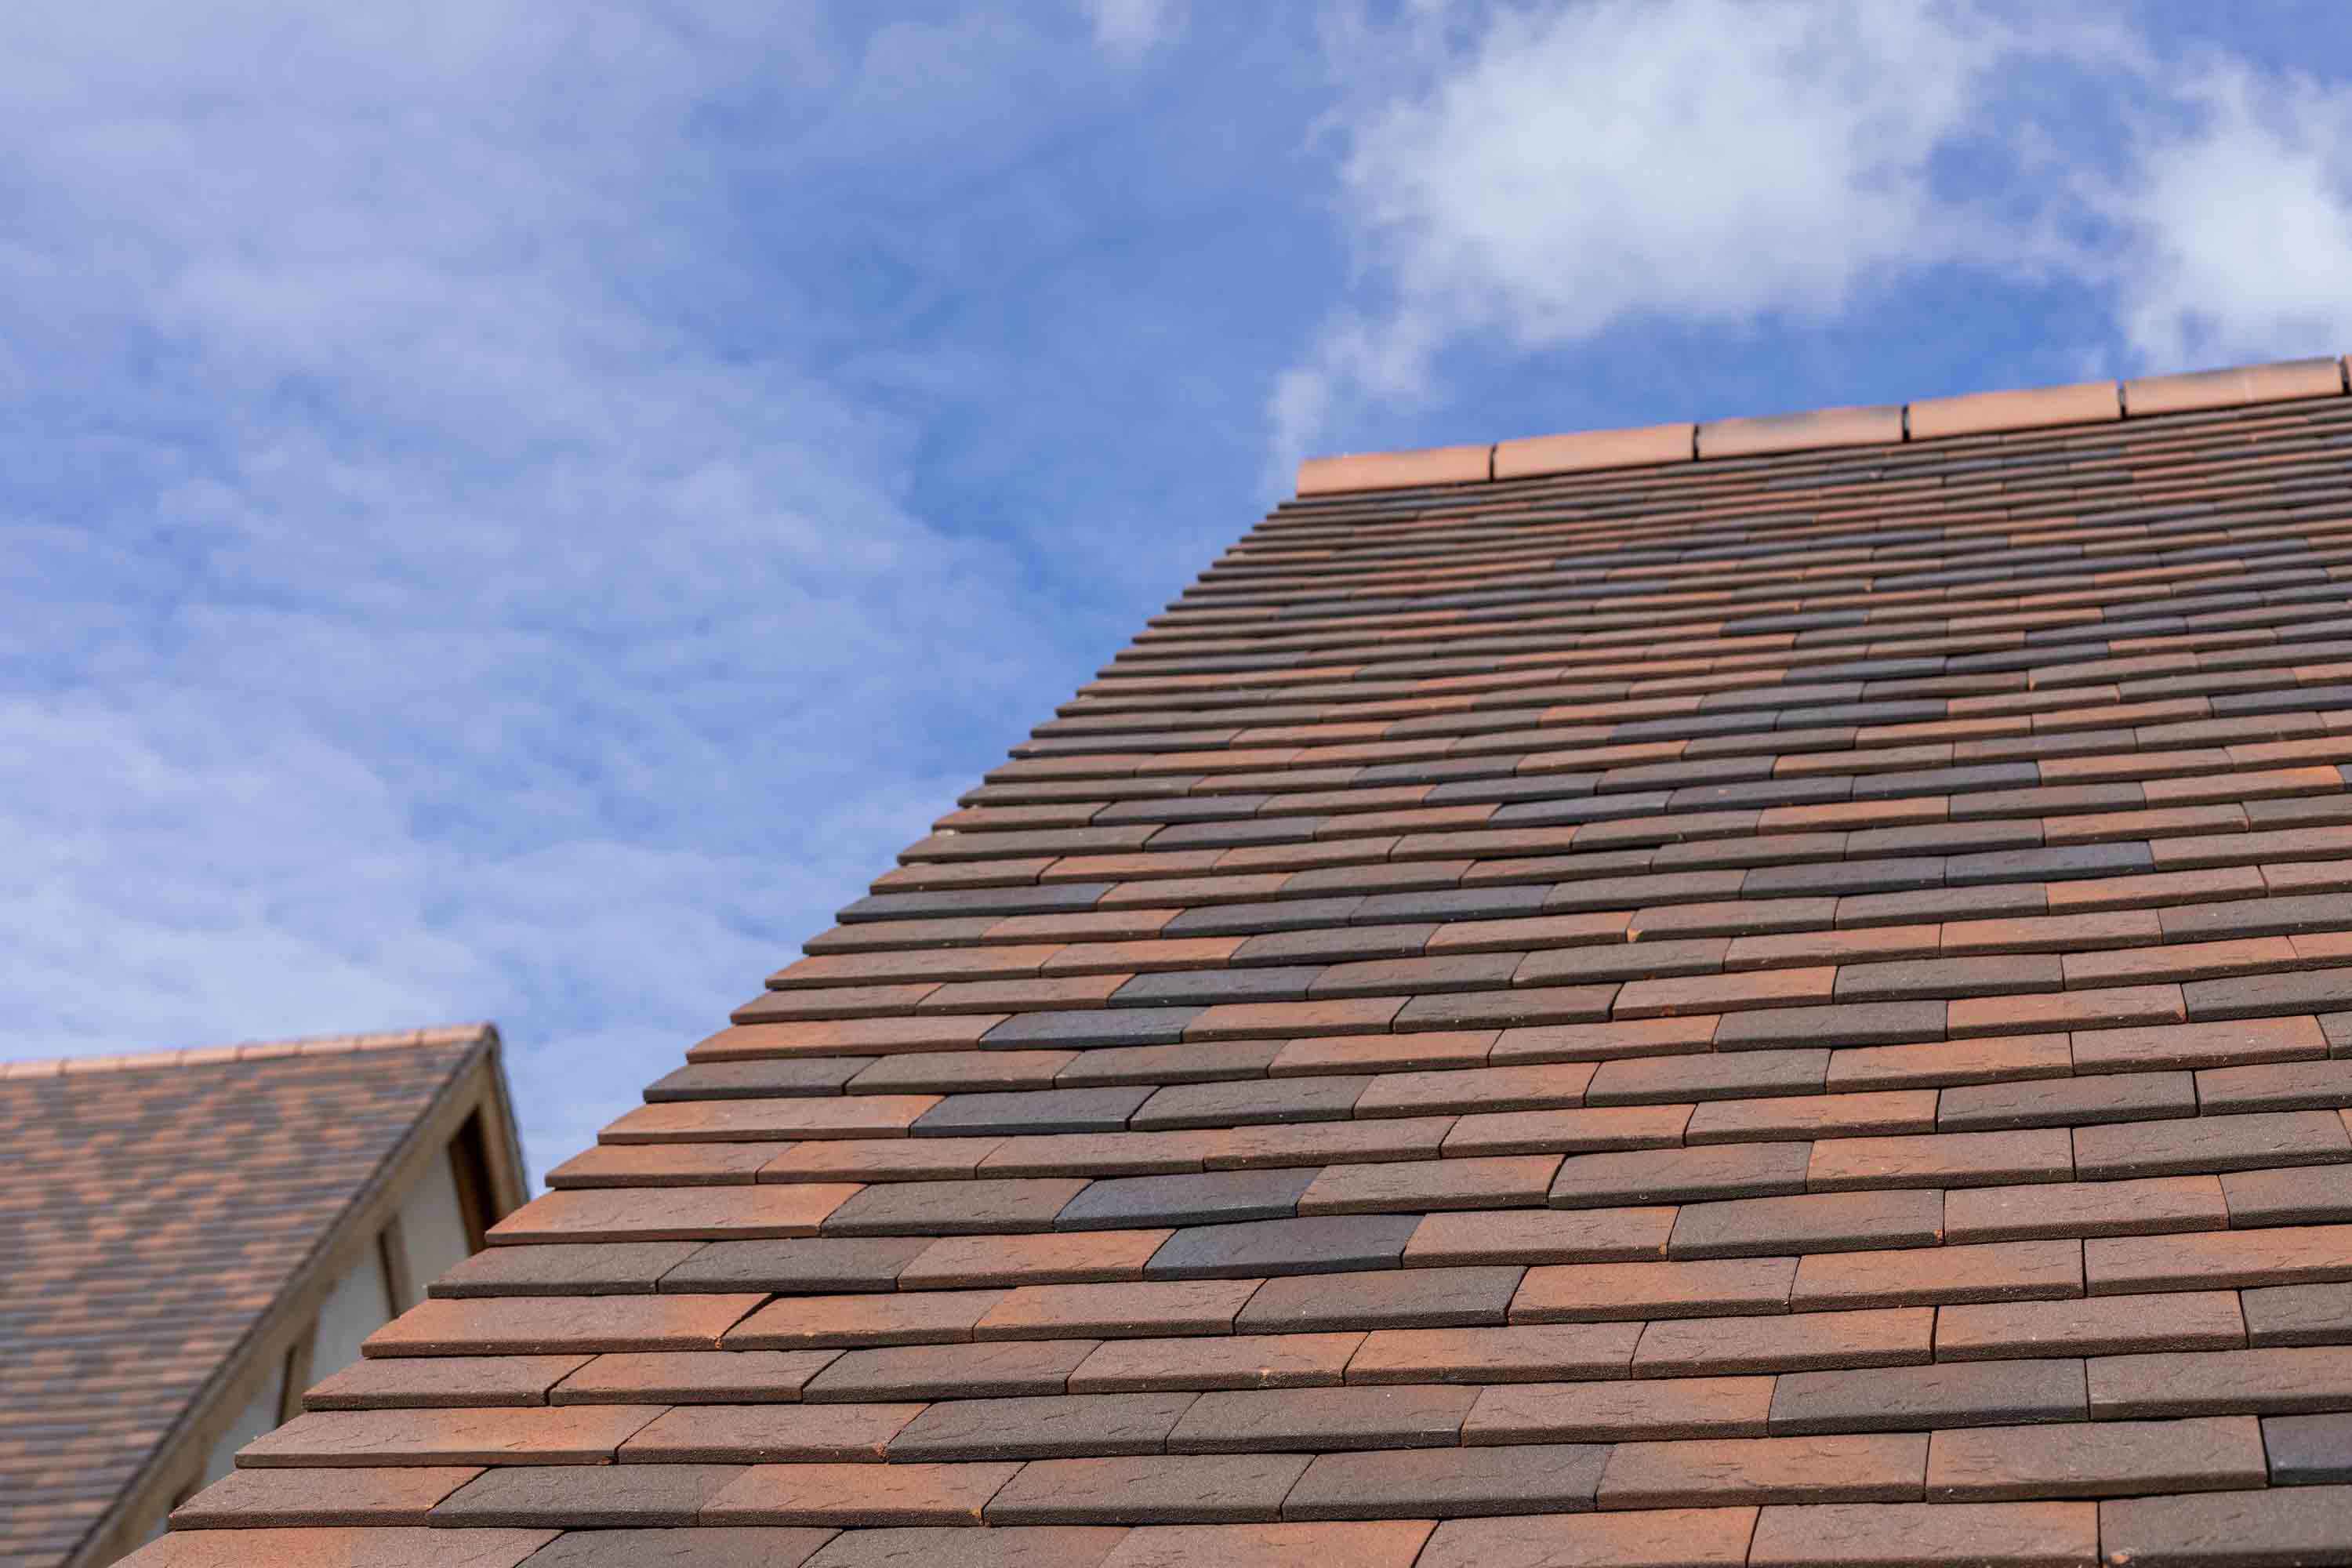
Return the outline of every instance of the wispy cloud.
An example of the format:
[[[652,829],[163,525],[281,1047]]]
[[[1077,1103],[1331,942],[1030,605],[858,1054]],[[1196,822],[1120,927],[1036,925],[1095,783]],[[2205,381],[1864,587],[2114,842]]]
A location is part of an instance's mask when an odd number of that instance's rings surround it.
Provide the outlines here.
[[[21,8],[2,23],[0,245],[0,516],[13,565],[0,625],[0,831],[18,847],[0,872],[0,982],[20,1054],[501,1016],[518,1041],[534,1155],[560,1156],[851,896],[1067,678],[1064,636],[1013,537],[942,528],[907,504],[915,426],[823,371],[825,310],[743,258],[765,240],[741,226],[798,128],[904,135],[857,121],[860,63],[794,6],[704,10],[690,23],[606,6],[551,26],[542,7],[470,0],[373,21],[368,11],[160,5],[115,32]]]
[[[1147,55],[1178,27],[1181,15],[1176,0],[1082,0],[1083,6],[1091,21],[1097,43],[1115,58],[1131,63]]]
[[[2119,345],[2135,368],[2203,358],[2332,350],[2352,320],[2352,154],[2344,94],[2218,53],[2165,54],[2119,17],[2020,16],[1971,4],[1731,5],[1726,0],[1588,4],[1349,16],[1328,35],[1338,100],[1325,129],[1339,145],[1338,210],[1353,240],[1357,280],[1270,397],[1271,442],[1277,468],[1329,437],[1349,409],[1428,399],[1449,352],[1527,356],[1574,346],[1629,321],[1731,329],[1824,321],[1941,270],[1998,281],[2057,276],[2090,289],[2106,308],[2077,346]]]
[[[2239,62],[2208,59],[2179,89],[2185,124],[2151,131],[2125,182],[2102,196],[2104,207],[2139,245],[2113,267],[2117,321],[2127,342],[2143,362],[2171,366],[2334,352],[2352,342],[2352,90],[2299,77],[2263,74]]]

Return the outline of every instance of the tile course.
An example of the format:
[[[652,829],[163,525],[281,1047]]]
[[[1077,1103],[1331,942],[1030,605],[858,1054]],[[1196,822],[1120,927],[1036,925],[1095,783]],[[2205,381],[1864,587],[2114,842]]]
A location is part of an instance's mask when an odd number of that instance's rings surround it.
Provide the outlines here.
[[[422,1562],[424,1533],[562,1568],[625,1534],[807,1563],[1574,1564],[2352,1561],[2341,1445],[2352,1380],[2352,503],[2339,497],[2352,412],[2337,362],[2198,377],[1953,400],[1864,411],[1310,464],[1300,488],[748,1001],[410,1315],[150,1552],[192,1563],[225,1527],[313,1524],[321,1561]],[[426,1502],[397,1470],[475,1475]],[[308,1471],[307,1495],[254,1489]]]

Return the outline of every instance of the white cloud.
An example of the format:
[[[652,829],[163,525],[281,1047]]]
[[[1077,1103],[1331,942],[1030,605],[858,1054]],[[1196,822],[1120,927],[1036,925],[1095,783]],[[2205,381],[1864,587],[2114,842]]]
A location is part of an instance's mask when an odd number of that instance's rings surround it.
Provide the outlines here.
[[[2068,278],[2112,302],[2107,331],[2146,366],[2331,350],[2344,341],[2352,256],[2352,122],[2346,96],[2221,58],[2167,59],[2121,20],[2037,15],[2020,24],[1970,3],[1730,4],[1730,0],[1601,1],[1471,12],[1423,6],[1381,24],[1356,17],[1331,31],[1328,52],[1341,96],[1325,128],[1337,143],[1337,208],[1352,241],[1358,274],[1309,353],[1277,381],[1268,405],[1274,468],[1283,469],[1370,405],[1410,405],[1429,395],[1441,357],[1457,347],[1522,357],[1583,342],[1621,323],[1647,320],[1715,329],[1825,321],[1945,266],[2012,281]],[[2086,101],[2111,122],[2084,123]]]
[[[858,82],[876,68],[792,6],[602,7],[551,27],[541,5],[452,0],[379,21],[367,8],[16,6],[0,26],[0,522],[12,568],[1,589],[0,902],[0,993],[12,998],[5,1055],[139,1048],[496,1016],[508,1028],[535,1169],[572,1152],[866,881],[997,748],[1079,668],[1016,547],[919,517],[904,499],[915,430],[888,403],[842,386],[805,344],[839,326],[755,257],[746,215],[856,144],[898,145]],[[898,31],[872,45],[900,62],[951,46],[982,92],[998,33]],[[1032,132],[1000,115],[986,157]]]
[[[1097,44],[1116,58],[1130,64],[1147,55],[1180,25],[1180,12],[1172,0],[1081,0],[1085,10],[1090,18]]]
[[[2310,355],[2352,345],[2352,91],[2298,79],[2263,79],[2242,65],[2213,63],[2189,86],[2196,122],[2184,132],[2152,133],[2126,184],[2099,197],[2147,245],[2116,266],[2117,315],[2127,342],[2147,361],[2169,366]]]

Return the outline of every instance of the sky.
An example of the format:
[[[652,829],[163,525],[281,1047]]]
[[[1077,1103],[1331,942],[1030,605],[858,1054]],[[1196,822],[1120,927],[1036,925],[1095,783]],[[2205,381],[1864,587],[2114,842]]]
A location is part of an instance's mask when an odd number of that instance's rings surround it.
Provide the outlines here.
[[[993,5],[697,0],[416,0],[350,7],[266,0],[12,0],[0,30],[0,1058],[42,1058],[493,1018],[501,1027],[533,1177],[586,1144],[1228,544],[1283,497],[1300,457],[1912,397],[2337,353],[2352,345],[2352,33],[2334,3],[2080,6],[1702,0],[1462,5],[1046,0]]]

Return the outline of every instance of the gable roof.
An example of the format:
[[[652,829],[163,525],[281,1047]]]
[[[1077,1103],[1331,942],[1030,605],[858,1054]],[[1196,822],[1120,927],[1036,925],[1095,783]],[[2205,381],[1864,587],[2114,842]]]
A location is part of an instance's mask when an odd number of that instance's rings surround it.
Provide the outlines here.
[[[488,1024],[101,1058],[0,1063],[0,1564],[44,1567],[66,1562],[205,1403],[269,1310],[385,1171],[409,1134],[497,1036]]]
[[[2341,1460],[2352,1386],[2352,400],[2336,361],[2160,382],[1308,464],[1299,488],[821,934],[459,1268],[139,1560],[151,1568],[230,1561],[594,1565],[647,1561],[1068,1565],[1749,1563],[2342,1561],[2352,1529]]]

